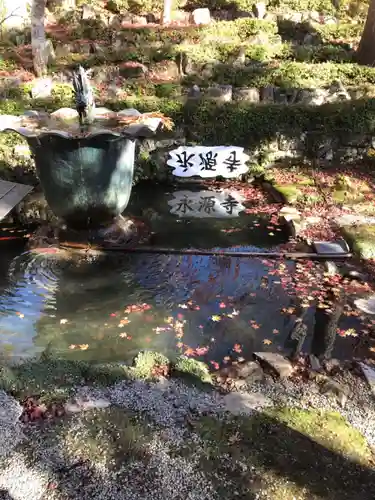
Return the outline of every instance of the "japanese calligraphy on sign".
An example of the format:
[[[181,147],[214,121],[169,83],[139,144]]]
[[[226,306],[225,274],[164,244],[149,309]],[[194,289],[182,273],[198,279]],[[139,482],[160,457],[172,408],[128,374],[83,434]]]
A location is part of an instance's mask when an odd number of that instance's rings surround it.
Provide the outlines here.
[[[185,190],[183,191],[178,191],[173,194],[174,198],[168,202],[171,208],[170,213],[181,217],[190,218],[224,218],[237,217],[241,211],[245,209],[243,204],[244,198],[235,191],[226,190],[218,192],[206,190],[207,191],[196,191],[194,192]]]
[[[235,178],[247,172],[248,168],[245,163],[250,159],[244,152],[244,148],[238,147],[225,146],[205,147],[201,146],[187,147],[180,147],[168,153],[170,156],[167,162],[168,165],[174,168],[173,175],[180,177],[184,177],[199,176],[203,178],[221,176],[227,178]]]

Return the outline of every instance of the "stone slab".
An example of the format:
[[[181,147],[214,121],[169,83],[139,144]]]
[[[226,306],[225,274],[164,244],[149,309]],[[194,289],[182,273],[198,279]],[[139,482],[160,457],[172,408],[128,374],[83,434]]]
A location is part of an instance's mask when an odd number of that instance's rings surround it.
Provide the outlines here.
[[[355,300],[354,303],[357,308],[361,311],[367,314],[374,315],[375,315],[375,295],[372,295],[366,298],[360,298]]]
[[[334,254],[339,255],[344,254],[349,252],[350,250],[345,241],[343,240],[339,242],[333,242],[319,241],[313,242],[313,246],[315,250],[318,254]]]
[[[29,193],[33,190],[33,186],[16,183],[0,180],[0,220],[2,220],[23,198]]]
[[[254,355],[258,360],[259,358],[260,363],[265,365],[275,372],[280,378],[286,378],[290,376],[293,371],[293,367],[290,361],[281,355],[277,353],[267,352],[255,352]]]
[[[345,226],[349,226],[354,224],[357,225],[361,225],[366,224],[375,225],[375,217],[371,216],[360,215],[352,214],[345,214],[341,216],[336,218],[335,220],[340,227]]]
[[[370,387],[371,391],[374,395],[375,397],[375,369],[366,364],[362,362],[359,363],[366,380]]]

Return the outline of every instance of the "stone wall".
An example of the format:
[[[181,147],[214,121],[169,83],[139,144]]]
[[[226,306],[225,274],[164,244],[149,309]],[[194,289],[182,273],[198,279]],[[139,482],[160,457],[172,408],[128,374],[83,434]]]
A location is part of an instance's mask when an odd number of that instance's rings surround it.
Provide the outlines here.
[[[339,131],[335,137],[329,139],[320,131],[308,131],[294,135],[290,134],[287,136],[276,132],[276,138],[270,142],[261,143],[253,150],[245,149],[245,153],[250,157],[249,170],[270,167],[278,163],[288,162],[296,160],[317,160],[321,165],[330,164],[338,165],[358,162],[364,159],[372,158],[375,154],[375,135],[363,134],[354,135],[347,131]],[[184,145],[196,145],[187,139],[184,128],[178,127],[173,133],[161,134],[151,139],[147,139],[140,143],[137,148],[134,182],[136,183],[142,180],[154,180],[168,183],[176,180],[171,173],[172,169],[167,166],[167,160],[170,151]],[[33,173],[33,161],[25,141],[23,145],[17,144],[9,149],[5,162],[10,167],[2,171],[2,177],[10,180],[32,184],[37,181]],[[215,147],[222,144],[210,144]]]
[[[271,85],[259,88],[251,87],[235,87],[231,85],[218,85],[210,87],[206,89],[201,89],[196,85],[189,91],[188,97],[194,98],[201,97],[213,99],[219,102],[244,101],[256,103],[275,104],[297,104],[318,106],[323,104],[347,101],[357,97],[356,91],[347,90],[338,80],[328,88],[305,89],[287,88],[282,88]]]
[[[257,149],[244,151],[250,156],[249,167],[250,171],[262,167],[266,168],[271,167],[278,163],[289,162],[294,160],[309,161],[315,159],[322,166],[333,164],[337,165],[357,162],[375,155],[375,136],[363,134],[354,136],[347,132],[339,134],[334,138],[329,139],[324,137],[321,132],[309,131],[293,138],[278,134],[276,140],[260,145]],[[190,144],[184,136],[183,130],[178,130],[174,137],[149,139],[143,142],[139,147],[135,177],[135,183],[141,180],[154,179],[161,182],[170,182],[177,179],[172,176],[171,169],[166,164],[169,152],[181,146]]]

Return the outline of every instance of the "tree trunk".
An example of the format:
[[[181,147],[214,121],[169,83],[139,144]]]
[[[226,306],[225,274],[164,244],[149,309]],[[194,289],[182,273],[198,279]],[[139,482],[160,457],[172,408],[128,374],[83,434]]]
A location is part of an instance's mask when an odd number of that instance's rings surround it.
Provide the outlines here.
[[[359,64],[374,66],[375,64],[375,0],[371,0],[369,7],[366,21],[357,53],[356,58]]]
[[[162,24],[165,25],[170,23],[172,21],[171,20],[172,0],[164,0],[163,9],[162,20]]]
[[[44,24],[46,0],[33,0],[31,8],[31,28],[32,50],[34,71],[37,77],[45,75],[47,71],[47,58],[45,28]]]

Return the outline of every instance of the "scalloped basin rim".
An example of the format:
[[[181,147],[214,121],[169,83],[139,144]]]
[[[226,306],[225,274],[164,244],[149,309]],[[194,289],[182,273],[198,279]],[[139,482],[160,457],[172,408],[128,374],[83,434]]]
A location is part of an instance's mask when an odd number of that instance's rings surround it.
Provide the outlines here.
[[[72,140],[77,139],[88,139],[98,137],[104,135],[111,135],[115,137],[119,137],[128,136],[129,138],[134,137],[134,140],[137,135],[154,134],[156,130],[143,124],[135,125],[122,130],[118,130],[101,128],[91,132],[79,133],[74,133],[56,129],[34,131],[30,130],[25,127],[7,127],[1,130],[0,132],[15,132],[26,138],[36,138],[46,136],[58,136],[63,138]]]
[[[35,138],[40,136],[53,135],[69,139],[80,138],[88,138],[95,137],[99,135],[129,136],[134,138],[138,135],[145,135],[154,134],[162,123],[162,118],[158,116],[152,116],[148,113],[143,114],[132,108],[115,112],[105,108],[97,108],[95,111],[94,122],[90,125],[86,125],[82,131],[79,124],[77,111],[71,108],[61,108],[51,113],[41,112],[30,110],[19,116],[13,115],[0,115],[0,132],[7,131],[11,131],[16,132],[25,137]],[[125,122],[128,116],[129,122]],[[131,118],[136,118],[132,122]]]

